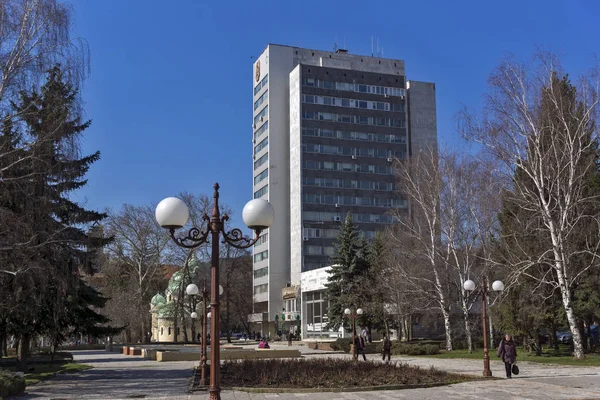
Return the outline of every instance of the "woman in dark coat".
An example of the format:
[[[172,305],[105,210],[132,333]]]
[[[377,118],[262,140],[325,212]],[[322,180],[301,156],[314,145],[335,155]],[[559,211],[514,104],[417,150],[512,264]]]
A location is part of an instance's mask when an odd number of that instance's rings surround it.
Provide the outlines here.
[[[512,339],[511,335],[506,334],[504,339],[500,343],[497,354],[500,358],[504,361],[505,365],[506,374],[507,378],[511,378],[511,372],[512,364],[516,363],[517,352],[515,343]]]

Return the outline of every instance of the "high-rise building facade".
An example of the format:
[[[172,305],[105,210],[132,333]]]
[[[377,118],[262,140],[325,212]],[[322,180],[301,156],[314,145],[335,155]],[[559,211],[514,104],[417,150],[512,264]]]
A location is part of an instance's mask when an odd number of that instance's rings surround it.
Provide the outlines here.
[[[367,56],[352,55],[344,50],[329,52],[269,44],[254,64],[253,89],[254,197],[269,199],[276,211],[275,222],[254,247],[254,308],[253,321],[263,323],[277,319],[294,320],[299,312],[299,291],[292,289],[300,285],[301,273],[330,265],[334,249],[333,244],[346,214],[350,213],[364,236],[371,239],[385,224],[393,222],[389,209],[407,207],[406,201],[396,191],[393,164],[396,159],[404,159],[417,148],[438,147],[435,108],[435,87],[433,83],[407,82],[404,61]],[[319,314],[326,314],[326,310],[319,309]]]

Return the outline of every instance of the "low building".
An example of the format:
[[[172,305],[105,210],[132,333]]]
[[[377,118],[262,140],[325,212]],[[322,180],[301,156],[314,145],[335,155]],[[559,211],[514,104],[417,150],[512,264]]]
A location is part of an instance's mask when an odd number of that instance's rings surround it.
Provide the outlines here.
[[[301,283],[300,287],[301,299],[301,332],[303,340],[316,339],[333,339],[351,336],[341,327],[337,330],[331,330],[327,328],[328,318],[328,303],[325,297],[326,285],[329,278],[331,266],[312,270],[301,273]]]
[[[150,306],[150,311],[152,318],[151,342],[170,342],[183,341],[187,338],[188,341],[197,341],[195,336],[201,331],[202,314],[198,311],[202,307],[195,307],[199,318],[191,318],[191,313],[194,311],[187,302],[177,303],[177,298],[185,292],[185,285],[190,279],[186,279],[186,273],[190,277],[196,277],[200,264],[196,259],[192,259],[188,264],[187,269],[180,269],[171,275],[164,294],[158,293],[151,299]]]

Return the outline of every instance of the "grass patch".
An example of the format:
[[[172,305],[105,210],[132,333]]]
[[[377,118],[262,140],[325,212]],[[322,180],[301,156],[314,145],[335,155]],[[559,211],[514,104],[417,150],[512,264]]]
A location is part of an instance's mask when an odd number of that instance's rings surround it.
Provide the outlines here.
[[[425,369],[402,363],[356,362],[351,360],[327,358],[329,359],[255,360],[227,361],[221,367],[221,383],[223,387],[264,388],[303,389],[345,389],[388,386],[408,386],[421,385],[425,386],[456,383],[476,379],[468,376],[449,373],[432,368]],[[196,377],[199,378],[200,370],[196,369]]]
[[[84,364],[70,362],[68,363],[47,365],[49,364],[43,364],[31,365],[35,370],[24,375],[27,385],[31,385],[39,383],[39,382],[50,378],[57,374],[68,373],[75,373],[86,370],[91,369],[91,366]]]
[[[575,360],[570,353],[568,346],[561,346],[558,351],[551,349],[543,350],[541,357],[534,354],[529,354],[520,349],[517,349],[518,354],[517,361],[525,362],[546,363],[563,365],[582,366],[600,366],[600,355],[596,354],[586,354],[586,358],[582,360]],[[471,354],[466,350],[454,350],[450,352],[443,350],[437,355],[430,355],[426,357],[446,359],[483,359],[483,349],[475,349]],[[489,350],[490,359],[497,359],[496,354],[496,348]]]

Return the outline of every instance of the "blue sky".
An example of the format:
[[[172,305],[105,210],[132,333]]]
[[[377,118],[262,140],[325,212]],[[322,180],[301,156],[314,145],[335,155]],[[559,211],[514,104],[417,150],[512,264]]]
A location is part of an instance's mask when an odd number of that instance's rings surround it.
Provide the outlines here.
[[[221,198],[234,209],[234,220],[239,225],[242,206],[252,197],[252,56],[258,56],[269,42],[330,51],[336,42],[354,54],[371,54],[371,36],[379,39],[385,57],[406,60],[407,79],[436,82],[439,142],[456,148],[462,144],[456,133],[454,116],[462,104],[477,107],[486,88],[487,75],[509,54],[526,61],[539,46],[559,54],[567,71],[574,77],[590,68],[600,54],[600,2],[571,0],[515,1],[357,1],[237,1],[177,0],[169,2],[154,0],[72,0],[76,21],[74,36],[87,39],[91,52],[91,75],[85,83],[83,94],[87,116],[94,121],[82,140],[85,153],[101,150],[102,159],[90,169],[88,186],[74,196],[92,209],[118,208],[124,203],[140,205],[156,203],[163,198],[181,191],[210,194],[215,181],[221,184]]]

